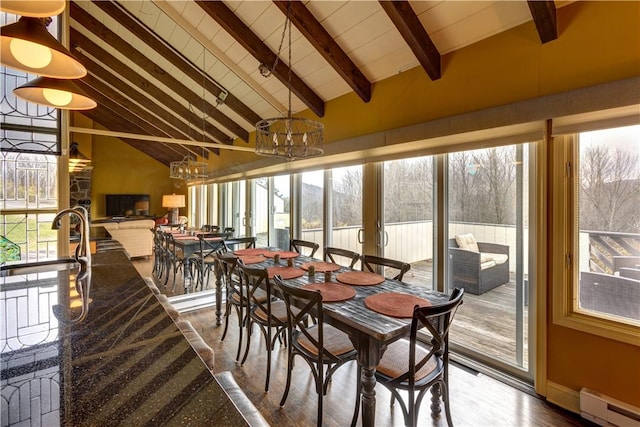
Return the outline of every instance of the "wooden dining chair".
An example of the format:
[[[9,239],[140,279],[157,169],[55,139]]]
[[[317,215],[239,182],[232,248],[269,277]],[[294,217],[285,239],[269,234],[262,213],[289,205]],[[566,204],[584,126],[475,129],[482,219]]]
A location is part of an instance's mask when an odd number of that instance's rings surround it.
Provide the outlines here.
[[[411,265],[402,261],[370,255],[362,255],[362,271],[377,272],[375,267],[378,266],[383,267],[384,271],[383,275],[388,279],[397,280],[401,281],[405,273],[409,271],[411,267]],[[387,268],[392,269],[391,271],[387,271]]]
[[[316,392],[318,396],[317,419],[317,427],[322,426],[323,406],[323,397],[327,391],[328,385],[334,372],[344,364],[357,359],[357,352],[347,334],[332,326],[323,322],[322,297],[321,292],[302,289],[288,285],[278,276],[274,276],[273,288],[283,297],[287,312],[287,322],[288,358],[286,387],[279,406],[283,407],[290,391],[291,379],[295,356],[300,356],[310,367],[315,380]],[[357,377],[357,392],[355,409],[352,420],[352,426],[357,421],[359,406],[360,380],[361,372],[358,364]],[[318,323],[310,326],[307,321],[307,317],[312,315],[317,317]]]
[[[299,253],[313,258],[313,257],[319,248],[319,244],[314,242],[296,239],[291,239],[290,244],[289,251],[295,251]],[[303,249],[304,248],[310,249],[310,253],[304,254]]]
[[[246,293],[242,286],[242,282],[237,274],[237,267],[238,259],[223,250],[219,250],[216,255],[219,268],[226,292],[225,314],[224,312],[225,323],[221,341],[225,340],[229,324],[229,317],[232,310],[235,310],[238,322],[238,344],[235,362],[239,361],[241,350],[246,317],[250,307],[246,298]]]
[[[343,262],[339,262],[344,259],[348,260],[347,266],[350,268],[354,268],[356,263],[360,260],[361,256],[359,253],[350,250],[332,247],[324,247],[324,261],[342,265],[346,264]]]
[[[267,353],[267,365],[265,385],[265,392],[268,392],[271,368],[271,354],[275,346],[276,341],[286,337],[287,311],[283,300],[274,298],[267,270],[259,268],[252,268],[245,266],[240,259],[237,264],[240,274],[241,286],[246,292],[246,300],[250,307],[246,319],[247,334],[245,351],[241,363],[241,367],[245,362],[249,354],[253,324],[257,325],[266,341]]]
[[[441,394],[448,425],[453,426],[450,409],[448,381],[449,361],[449,331],[456,312],[463,299],[464,290],[460,288],[454,288],[449,301],[443,304],[414,308],[409,339],[402,339],[388,346],[377,368],[376,375],[377,382],[387,388],[392,394],[393,398],[399,402],[402,409],[406,426],[417,426],[419,408],[425,393],[432,387],[437,387],[434,396]],[[417,337],[418,331],[423,328],[432,336],[430,343],[424,345]],[[403,390],[408,392],[407,402],[405,402],[398,390]]]
[[[172,233],[164,233],[166,252],[165,262],[167,275],[164,282],[165,288],[168,283],[170,272],[171,272],[173,283],[172,292],[175,292],[176,282],[176,277],[179,271],[185,274],[184,268],[185,262],[184,253],[180,247],[176,246],[174,237]]]
[[[195,288],[200,284],[200,290],[204,290],[208,285],[210,277],[212,271],[215,271],[217,261],[216,254],[221,248],[224,248],[224,244],[223,240],[219,238],[218,233],[202,233],[198,235],[200,247],[199,251],[195,253],[192,260],[195,265],[195,271],[199,274],[194,278],[196,279]]]

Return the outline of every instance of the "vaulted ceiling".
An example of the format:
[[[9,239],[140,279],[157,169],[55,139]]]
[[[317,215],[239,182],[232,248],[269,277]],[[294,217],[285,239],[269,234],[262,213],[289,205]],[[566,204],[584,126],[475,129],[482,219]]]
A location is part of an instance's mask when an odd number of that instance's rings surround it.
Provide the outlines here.
[[[535,1],[316,1],[292,1],[289,10],[292,23],[291,46],[292,67],[289,73],[288,33],[283,39],[283,29],[289,6],[286,1],[91,1],[70,2],[70,43],[72,51],[88,69],[88,75],[78,84],[98,103],[98,107],[83,114],[118,135],[122,140],[166,165],[187,155],[207,157],[220,154],[216,145],[246,147],[256,121],[280,115],[288,109],[288,84],[292,89],[292,112],[308,109],[323,118],[326,102],[352,91],[365,103],[375,97],[374,83],[415,67],[421,67],[428,78],[436,80],[442,77],[441,56],[529,21],[534,21],[542,44],[557,39],[556,8],[571,2]],[[271,76],[263,76],[265,68]]]

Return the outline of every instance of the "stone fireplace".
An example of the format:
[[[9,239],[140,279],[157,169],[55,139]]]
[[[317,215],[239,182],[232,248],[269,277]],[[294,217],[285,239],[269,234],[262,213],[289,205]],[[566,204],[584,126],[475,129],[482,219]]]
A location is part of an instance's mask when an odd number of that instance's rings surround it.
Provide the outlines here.
[[[70,207],[78,205],[84,206],[90,213],[91,197],[92,168],[89,167],[77,172],[70,172],[69,178],[70,182]]]

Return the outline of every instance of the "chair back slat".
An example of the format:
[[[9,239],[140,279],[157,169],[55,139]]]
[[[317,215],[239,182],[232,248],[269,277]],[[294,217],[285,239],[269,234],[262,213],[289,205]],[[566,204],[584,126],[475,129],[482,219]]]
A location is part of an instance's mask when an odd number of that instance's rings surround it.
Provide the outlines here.
[[[324,260],[327,262],[331,262],[336,264],[343,265],[344,264],[340,262],[342,258],[349,260],[347,267],[354,268],[357,262],[360,260],[361,256],[359,253],[350,250],[332,247],[324,247]]]
[[[291,251],[295,251],[301,254],[306,255],[312,258],[315,254],[319,248],[319,244],[314,242],[296,239],[291,239],[289,248]],[[303,248],[307,248],[310,253],[305,254],[303,251]]]
[[[237,249],[255,248],[256,242],[256,237],[245,237],[237,238],[232,237],[225,239],[224,243],[227,251],[233,251]],[[237,247],[240,246],[240,248]]]
[[[415,377],[416,372],[419,372],[435,355],[445,359],[445,365],[449,354],[448,341],[450,327],[457,310],[462,301],[464,290],[457,287],[452,293],[449,300],[445,303],[433,306],[420,307],[416,306],[413,313],[410,338],[410,352],[409,371],[404,375],[396,380],[403,381],[409,380],[410,386]],[[415,360],[418,331],[422,328],[426,328],[432,337],[430,341],[430,348],[426,355],[417,361]]]
[[[273,288],[284,301],[287,309],[288,322],[287,326],[291,334],[291,338],[295,338],[298,335],[304,335],[309,342],[318,349],[323,349],[318,352],[316,362],[320,365],[339,361],[339,359],[329,352],[324,345],[323,321],[322,302],[322,296],[320,292],[302,289],[287,284],[280,276],[276,275],[273,280]],[[317,324],[310,324],[307,320],[309,316],[316,318]],[[317,330],[316,335],[310,332],[311,328]]]
[[[267,318],[270,325],[271,319],[271,306],[270,302],[272,297],[272,291],[270,281],[268,277],[268,273],[266,269],[247,267],[239,258],[236,264],[240,274],[241,286],[245,291],[245,296],[248,302],[257,308],[267,313]],[[259,289],[265,291],[267,296],[265,300],[256,297],[257,293],[259,293]]]
[[[411,265],[402,261],[371,255],[362,255],[362,271],[376,272],[376,265],[385,268],[389,268],[397,270],[397,274],[393,275],[391,274],[387,275],[385,271],[384,276],[388,279],[397,280],[401,281],[405,273],[409,271],[411,267]]]

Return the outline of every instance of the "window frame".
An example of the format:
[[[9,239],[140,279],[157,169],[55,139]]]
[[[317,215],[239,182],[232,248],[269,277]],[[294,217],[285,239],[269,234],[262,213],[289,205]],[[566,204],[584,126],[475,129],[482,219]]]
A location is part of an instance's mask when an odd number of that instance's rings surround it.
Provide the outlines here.
[[[577,133],[562,135],[555,135],[551,141],[548,153],[550,224],[547,235],[549,244],[548,259],[549,269],[548,278],[554,286],[552,288],[552,320],[553,324],[574,329],[583,332],[635,345],[640,347],[640,326],[632,321],[627,322],[606,314],[601,314],[579,308],[578,299],[578,281],[579,265],[577,221],[578,221],[578,194],[579,176],[577,170],[579,151],[579,143]]]

